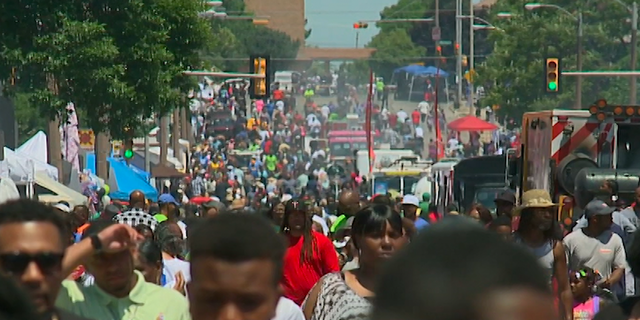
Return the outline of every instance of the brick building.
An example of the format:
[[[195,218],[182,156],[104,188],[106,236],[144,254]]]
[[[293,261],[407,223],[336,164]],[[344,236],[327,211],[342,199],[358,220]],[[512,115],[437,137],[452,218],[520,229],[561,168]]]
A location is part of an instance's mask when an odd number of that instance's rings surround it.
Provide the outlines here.
[[[288,34],[294,41],[299,41],[304,45],[305,37],[305,0],[245,0],[246,7],[247,11],[252,13],[257,16],[269,16],[269,22],[268,27]]]

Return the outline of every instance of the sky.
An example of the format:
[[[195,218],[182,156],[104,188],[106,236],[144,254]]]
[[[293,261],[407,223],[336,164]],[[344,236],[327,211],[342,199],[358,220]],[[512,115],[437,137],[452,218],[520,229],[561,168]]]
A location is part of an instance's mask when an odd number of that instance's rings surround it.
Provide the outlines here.
[[[397,0],[305,0],[305,12],[308,23],[306,28],[311,28],[312,32],[310,36],[307,40],[309,46],[344,48],[355,48],[356,31],[353,27],[353,24],[361,20],[375,20],[380,18],[379,14],[385,7],[397,3]],[[370,41],[373,36],[378,33],[378,30],[372,22],[367,29],[360,29],[359,36],[359,47],[361,48]]]
[[[311,28],[312,32],[306,43],[311,46],[342,48],[352,48],[356,46],[356,29],[353,28],[353,24],[361,20],[375,20],[380,18],[379,13],[387,6],[395,5],[399,0],[305,0],[305,13],[308,21],[307,28]],[[360,29],[358,38],[358,47],[361,48],[369,42],[372,37],[379,32],[374,23],[370,23],[368,29]],[[474,0],[475,4],[480,0]]]

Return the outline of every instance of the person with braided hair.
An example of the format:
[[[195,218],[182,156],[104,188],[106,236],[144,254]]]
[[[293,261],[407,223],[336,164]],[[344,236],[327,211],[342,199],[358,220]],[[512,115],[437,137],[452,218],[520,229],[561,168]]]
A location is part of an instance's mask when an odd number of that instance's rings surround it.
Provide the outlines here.
[[[304,202],[296,200],[286,202],[281,232],[287,239],[288,244],[284,259],[283,277],[281,283],[284,290],[284,296],[301,305],[307,294],[320,278],[326,274],[340,270],[338,255],[331,240],[321,233],[312,230],[312,220],[309,208]]]

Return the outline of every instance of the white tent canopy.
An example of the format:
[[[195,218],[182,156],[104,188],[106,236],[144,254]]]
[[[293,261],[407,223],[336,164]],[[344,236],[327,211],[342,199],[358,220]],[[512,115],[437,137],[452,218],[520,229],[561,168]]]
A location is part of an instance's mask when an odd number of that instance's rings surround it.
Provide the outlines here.
[[[58,178],[58,169],[44,162],[42,162],[31,157],[4,147],[4,161],[9,172],[8,176],[14,181],[19,182],[27,182],[34,177],[37,172],[42,172],[56,182]]]
[[[39,201],[47,203],[57,203],[61,201],[67,201],[72,207],[78,205],[87,204],[87,197],[80,193],[54,180],[43,172],[36,172],[35,177],[35,183],[41,187],[38,192]],[[49,191],[52,193],[45,193],[41,192],[42,188]]]
[[[35,160],[44,163],[48,163],[48,149],[47,138],[46,134],[42,131],[38,131],[34,136],[29,139],[22,145],[15,150],[16,152]]]

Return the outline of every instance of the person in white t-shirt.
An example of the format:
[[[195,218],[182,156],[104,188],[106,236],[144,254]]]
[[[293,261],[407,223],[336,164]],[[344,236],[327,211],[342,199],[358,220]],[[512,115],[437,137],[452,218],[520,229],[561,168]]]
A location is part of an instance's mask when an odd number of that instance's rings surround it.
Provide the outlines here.
[[[424,123],[426,122],[429,111],[430,106],[428,102],[427,101],[423,101],[418,104],[418,107],[421,114],[421,122]]]
[[[398,122],[400,123],[404,123],[408,117],[408,115],[404,110],[400,109],[397,113]]]
[[[418,125],[415,129],[415,137],[416,139],[420,139],[424,138],[424,136],[423,129],[419,126]]]

